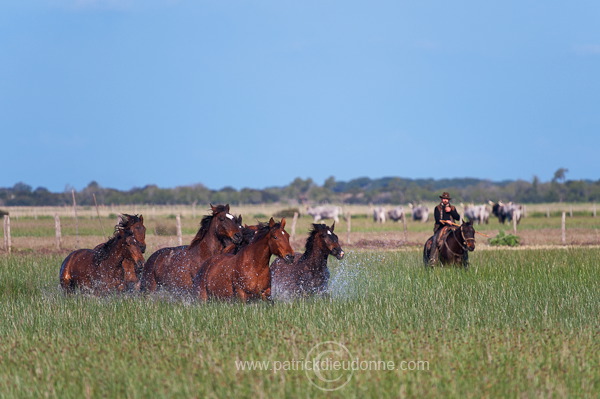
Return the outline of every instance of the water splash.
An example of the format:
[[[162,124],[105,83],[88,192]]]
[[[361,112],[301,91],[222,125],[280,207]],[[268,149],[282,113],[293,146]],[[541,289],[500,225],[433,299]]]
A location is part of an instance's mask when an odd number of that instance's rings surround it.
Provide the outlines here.
[[[382,261],[381,256],[375,254],[367,257],[362,256],[358,258],[355,256],[348,256],[336,266],[330,268],[331,275],[329,283],[329,291],[331,299],[348,299],[363,296],[368,292],[369,284],[376,276],[374,265]]]

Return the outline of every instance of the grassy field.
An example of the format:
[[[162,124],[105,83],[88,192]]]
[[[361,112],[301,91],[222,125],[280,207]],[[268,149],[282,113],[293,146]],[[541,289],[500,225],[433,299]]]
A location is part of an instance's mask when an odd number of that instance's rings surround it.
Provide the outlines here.
[[[248,305],[217,303],[202,304],[166,297],[123,296],[100,298],[78,295],[65,298],[58,288],[58,270],[64,254],[4,254],[0,256],[0,396],[8,398],[37,397],[64,398],[103,397],[313,397],[317,396],[346,397],[596,397],[600,389],[600,277],[597,264],[600,249],[593,247],[513,250],[491,249],[472,253],[470,270],[442,269],[427,271],[422,268],[420,251],[349,251],[345,261],[330,260],[332,298]],[[316,357],[321,360],[321,371],[313,371]],[[336,360],[341,369],[334,370]]]

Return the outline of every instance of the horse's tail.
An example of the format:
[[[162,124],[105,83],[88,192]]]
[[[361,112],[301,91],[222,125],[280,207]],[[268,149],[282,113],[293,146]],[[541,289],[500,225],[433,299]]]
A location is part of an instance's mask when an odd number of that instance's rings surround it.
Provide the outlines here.
[[[74,282],[72,277],[70,264],[71,254],[65,258],[65,259],[61,265],[59,276],[60,285],[64,292],[72,292],[74,288]]]
[[[423,260],[425,267],[431,266],[430,265],[431,246],[433,241],[433,236],[428,239],[424,245],[423,254]]]

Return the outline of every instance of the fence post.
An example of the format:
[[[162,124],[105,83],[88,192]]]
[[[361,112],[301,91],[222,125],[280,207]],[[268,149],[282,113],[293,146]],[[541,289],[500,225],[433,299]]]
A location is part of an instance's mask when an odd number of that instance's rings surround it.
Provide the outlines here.
[[[181,218],[180,214],[177,214],[176,217],[176,221],[177,237],[179,246],[183,245],[182,237]]]
[[[402,217],[403,226],[404,234],[404,238],[405,242],[408,242],[407,231],[407,227],[406,216],[403,212]]]
[[[513,230],[515,236],[517,233],[517,218],[515,217],[514,216],[512,220],[513,222]]]
[[[10,252],[11,254],[11,243],[10,222],[10,216],[8,215],[4,215],[4,242],[5,248],[9,254]]]
[[[593,216],[595,219],[596,215],[596,203],[594,203],[593,208]]]
[[[60,219],[57,213],[56,212],[54,217],[55,225],[55,237],[56,247],[59,251],[61,248],[61,228]]]
[[[562,213],[561,230],[561,240],[562,244],[566,244],[566,212],[563,211]]]
[[[349,211],[346,215],[347,219],[347,243],[350,244],[351,223],[351,214]]]
[[[572,219],[573,215],[573,207],[571,204],[570,209],[570,216]]]
[[[547,207],[546,212],[546,217],[549,218],[550,216],[550,209],[551,208]]]
[[[77,208],[74,190],[72,190],[72,194],[73,206],[75,220],[76,226],[76,247],[79,247],[79,230],[78,221]]]
[[[291,240],[293,241],[295,237],[296,231],[296,226],[298,218],[298,212],[294,212],[291,228],[292,233],[291,234]]]

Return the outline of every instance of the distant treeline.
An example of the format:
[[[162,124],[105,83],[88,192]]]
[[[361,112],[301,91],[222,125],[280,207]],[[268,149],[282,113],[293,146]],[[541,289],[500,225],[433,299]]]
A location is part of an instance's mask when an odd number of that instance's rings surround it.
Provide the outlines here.
[[[600,200],[600,181],[555,179],[549,182],[541,182],[535,176],[531,182],[521,180],[496,182],[488,180],[468,178],[440,179],[413,179],[394,177],[374,179],[363,177],[344,182],[331,177],[320,186],[311,179],[297,178],[286,186],[261,189],[246,188],[239,190],[229,187],[218,190],[211,190],[201,184],[171,188],[159,188],[156,184],[124,191],[102,187],[94,180],[83,190],[75,192],[76,200],[79,205],[94,205],[94,194],[99,205],[122,204],[187,204],[228,203],[234,205],[272,203],[334,203],[357,204],[405,204],[409,202],[437,201],[442,191],[450,191],[454,202],[477,203],[502,200],[524,203],[571,202],[592,202]],[[34,188],[24,183],[18,183],[10,188],[0,188],[0,206],[59,206],[72,204],[72,189],[67,189],[60,193],[53,193],[43,187]]]

